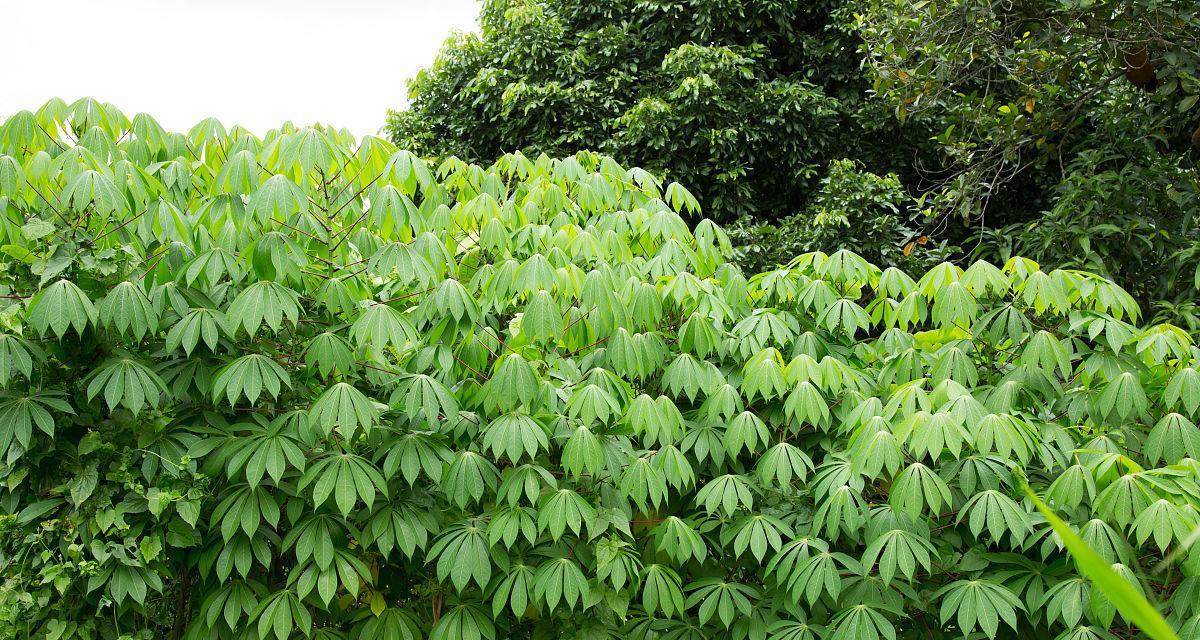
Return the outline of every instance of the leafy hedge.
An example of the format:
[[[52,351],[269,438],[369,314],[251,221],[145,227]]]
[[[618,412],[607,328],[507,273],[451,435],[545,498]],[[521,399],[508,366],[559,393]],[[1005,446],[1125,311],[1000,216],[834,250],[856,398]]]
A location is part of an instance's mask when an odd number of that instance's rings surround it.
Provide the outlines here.
[[[0,127],[1,348],[0,636],[26,638],[568,638],[840,640],[1055,637],[1082,640],[1135,636],[1102,592],[1081,576],[1024,489],[1041,494],[1121,576],[1162,606],[1185,638],[1200,635],[1200,554],[1188,551],[1198,519],[1200,354],[1186,333],[1169,326],[1140,327],[1130,296],[1106,280],[1078,271],[1042,271],[1030,261],[934,267],[914,280],[895,268],[879,270],[849,251],[804,254],[781,268],[747,278],[729,265],[726,235],[709,221],[689,230],[678,211],[698,207],[684,188],[587,152],[558,160],[509,155],[486,169],[451,159],[436,168],[376,137],[356,142],[338,130],[284,127],[260,138],[209,119],[183,135],[165,132],[146,114],[129,119],[108,105],[85,99],[15,114]]]

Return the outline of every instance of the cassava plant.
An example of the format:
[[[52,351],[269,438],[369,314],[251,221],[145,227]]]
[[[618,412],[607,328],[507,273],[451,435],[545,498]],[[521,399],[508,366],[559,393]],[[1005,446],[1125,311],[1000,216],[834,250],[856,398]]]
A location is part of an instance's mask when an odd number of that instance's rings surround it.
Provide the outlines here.
[[[875,267],[848,250],[805,253],[781,268],[748,277],[729,264],[728,238],[712,222],[684,223],[700,206],[685,188],[588,152],[560,159],[507,155],[488,168],[450,158],[435,168],[384,140],[323,128],[280,128],[262,137],[206,119],[185,135],[165,131],[150,117],[87,99],[13,114],[0,125],[0,638],[460,639],[555,638],[842,640],[1049,638],[1092,640],[1138,637],[1151,607],[1127,608],[1129,593],[1144,595],[1184,638],[1200,635],[1200,554],[1193,551],[1200,496],[1200,354],[1186,333],[1170,325],[1142,326],[1132,298],[1106,279],[1081,271],[1043,271],[1030,260],[935,266],[922,275]],[[1096,556],[1070,554],[1029,493],[1070,523]],[[1126,584],[1122,601],[1109,600],[1112,584]]]

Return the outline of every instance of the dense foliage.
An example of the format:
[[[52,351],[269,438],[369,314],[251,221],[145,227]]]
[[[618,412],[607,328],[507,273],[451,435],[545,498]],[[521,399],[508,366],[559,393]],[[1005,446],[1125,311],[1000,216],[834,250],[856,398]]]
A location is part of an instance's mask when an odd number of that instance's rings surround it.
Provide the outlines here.
[[[1196,166],[1200,145],[1200,4],[1159,0],[929,0],[872,0],[865,2],[770,0],[627,0],[601,4],[564,0],[491,0],[483,4],[482,33],[458,36],[446,44],[435,63],[412,83],[410,108],[388,117],[392,141],[421,154],[487,163],[515,149],[561,156],[592,148],[689,185],[711,216],[730,225],[738,263],[747,271],[772,266],[805,251],[852,247],[884,265],[918,270],[952,256],[961,267],[980,257],[999,263],[1019,254],[1051,267],[1082,268],[1110,277],[1128,290],[1155,317],[1200,333],[1200,178]],[[819,197],[828,192],[861,192],[831,217]]]
[[[1191,550],[1200,502],[1200,354],[1186,333],[1168,325],[1141,327],[1132,297],[1111,282],[1083,271],[1042,270],[1030,260],[934,266],[915,279],[847,252],[804,254],[783,267],[747,278],[730,262],[726,235],[710,221],[689,228],[680,213],[698,206],[685,188],[588,152],[556,160],[511,154],[486,168],[451,159],[434,168],[383,140],[324,129],[285,127],[261,138],[208,119],[184,135],[165,132],[144,113],[128,118],[107,104],[84,100],[15,114],[0,125],[0,389],[0,638],[557,638],[845,640],[1037,637],[1088,640],[1136,636],[1101,590],[1081,576],[1025,490],[1039,493],[1129,585],[1159,604],[1186,638],[1200,633],[1200,554]]]
[[[577,0],[488,0],[483,3],[480,34],[460,34],[446,43],[432,67],[420,73],[410,86],[410,106],[389,116],[388,129],[392,141],[421,155],[452,156],[489,164],[506,152],[569,154],[591,148],[688,185],[718,222],[749,214],[767,222],[800,212],[808,205],[831,161],[850,157],[876,172],[903,171],[912,165],[912,149],[924,148],[929,133],[910,127],[903,135],[885,103],[864,100],[869,84],[860,68],[859,41],[851,29],[853,4],[839,0],[621,0],[599,3]]]
[[[932,240],[907,222],[920,204],[909,194],[896,174],[879,175],[864,170],[848,159],[833,161],[819,188],[804,211],[773,222],[743,219],[728,228],[736,262],[746,270],[760,272],[786,263],[799,254],[815,251],[830,252],[849,247],[876,265],[903,267],[920,271],[952,257],[957,251],[942,240]]]
[[[926,166],[931,208],[948,221],[959,218],[981,232],[961,245],[993,260],[1021,254],[1051,264],[1090,269],[1110,275],[1146,303],[1158,303],[1155,312],[1200,330],[1200,310],[1195,303],[1200,280],[1200,179],[1196,166],[1200,147],[1200,3],[1155,0],[1034,0],[1016,3],[1005,0],[871,0],[859,23],[878,92],[907,121],[937,130],[941,159]]]

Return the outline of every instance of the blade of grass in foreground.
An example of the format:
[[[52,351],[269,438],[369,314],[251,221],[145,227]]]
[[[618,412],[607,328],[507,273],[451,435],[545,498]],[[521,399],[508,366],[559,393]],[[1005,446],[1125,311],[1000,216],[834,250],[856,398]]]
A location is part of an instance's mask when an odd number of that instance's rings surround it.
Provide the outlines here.
[[[1062,520],[1049,509],[1033,492],[1028,491],[1036,505],[1062,540],[1070,553],[1076,559],[1079,568],[1104,594],[1127,620],[1137,626],[1153,640],[1179,640],[1179,637],[1153,605],[1120,575]]]

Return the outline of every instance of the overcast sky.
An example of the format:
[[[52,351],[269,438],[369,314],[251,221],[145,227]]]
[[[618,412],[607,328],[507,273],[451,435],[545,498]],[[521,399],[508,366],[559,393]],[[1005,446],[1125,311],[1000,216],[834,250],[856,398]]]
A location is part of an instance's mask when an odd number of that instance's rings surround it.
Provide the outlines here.
[[[378,131],[389,107],[402,107],[406,95],[405,80],[432,61],[439,46],[452,31],[476,30],[477,0],[0,0],[0,95],[0,118],[22,109],[35,109],[53,95],[70,101],[85,95],[115,104],[128,115],[147,111],[169,130],[185,130],[200,119],[214,114],[227,124],[238,123],[260,134],[288,119],[300,125],[318,121],[348,128],[359,135]]]

